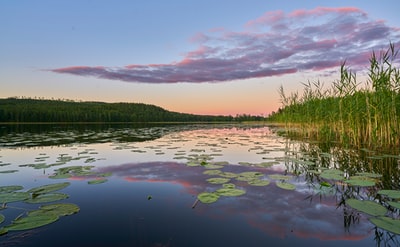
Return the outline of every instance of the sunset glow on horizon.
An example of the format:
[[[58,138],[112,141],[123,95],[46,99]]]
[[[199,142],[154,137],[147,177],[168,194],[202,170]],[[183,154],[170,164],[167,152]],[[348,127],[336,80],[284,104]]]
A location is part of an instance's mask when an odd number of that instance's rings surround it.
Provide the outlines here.
[[[326,3],[282,1],[274,3],[258,0],[240,3],[205,1],[190,4],[177,1],[157,3],[129,1],[57,1],[42,0],[33,2],[23,1],[7,1],[0,3],[1,38],[0,43],[1,65],[0,69],[1,83],[0,98],[13,97],[36,97],[90,101],[117,102],[136,102],[156,105],[171,111],[199,114],[226,115],[246,114],[266,115],[280,108],[278,89],[281,85],[289,92],[300,90],[303,82],[320,80],[329,87],[330,83],[338,78],[339,67],[344,61],[353,70],[361,74],[367,71],[371,52],[389,48],[390,43],[400,49],[400,18],[395,11],[400,5],[397,1],[348,1],[344,4],[340,1],[331,1]]]

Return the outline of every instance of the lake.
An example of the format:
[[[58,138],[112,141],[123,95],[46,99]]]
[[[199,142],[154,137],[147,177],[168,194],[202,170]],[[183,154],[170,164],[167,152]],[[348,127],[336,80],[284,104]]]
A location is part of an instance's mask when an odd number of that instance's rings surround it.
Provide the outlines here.
[[[4,125],[0,126],[0,196],[3,234],[0,238],[0,246],[235,246],[400,246],[400,239],[397,230],[399,213],[397,193],[400,188],[398,154],[365,149],[355,150],[341,148],[334,144],[296,141],[277,135],[272,127],[261,125],[217,124],[191,125]],[[370,202],[370,207],[365,208],[358,203]]]

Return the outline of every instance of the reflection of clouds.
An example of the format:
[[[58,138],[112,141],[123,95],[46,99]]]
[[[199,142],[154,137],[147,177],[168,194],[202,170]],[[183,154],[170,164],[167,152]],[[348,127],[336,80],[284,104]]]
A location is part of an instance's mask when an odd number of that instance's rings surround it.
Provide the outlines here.
[[[336,198],[327,196],[313,201],[305,200],[307,194],[297,191],[287,191],[276,187],[274,182],[265,187],[249,186],[244,182],[240,182],[233,179],[233,183],[246,190],[246,194],[242,196],[229,198],[223,197],[216,203],[210,205],[196,206],[196,212],[215,218],[223,219],[238,215],[242,215],[248,224],[263,231],[270,236],[279,236],[284,238],[291,233],[300,238],[317,238],[323,240],[358,240],[366,238],[372,226],[363,219],[358,224],[345,230],[343,212],[341,208],[336,209]],[[132,182],[166,183],[179,184],[184,188],[185,192],[194,195],[204,191],[217,189],[221,185],[211,185],[206,182],[207,176],[203,174],[204,167],[188,167],[181,163],[171,162],[148,162],[146,163],[132,163],[100,168],[101,172],[112,172],[114,176],[118,176],[127,181]],[[237,172],[250,169],[245,167],[233,166],[227,166],[223,170],[233,170]],[[258,169],[265,173],[267,170]]]

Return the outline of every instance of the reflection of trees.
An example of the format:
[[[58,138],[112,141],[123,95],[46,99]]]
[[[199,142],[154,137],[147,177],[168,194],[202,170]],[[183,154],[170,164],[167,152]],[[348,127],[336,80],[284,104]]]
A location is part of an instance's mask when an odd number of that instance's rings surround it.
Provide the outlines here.
[[[343,148],[327,143],[311,143],[287,141],[286,145],[285,160],[286,172],[298,175],[305,180],[312,194],[306,197],[311,202],[317,197],[320,203],[324,197],[330,196],[336,198],[337,209],[343,210],[343,221],[345,230],[349,231],[350,226],[358,224],[362,215],[356,210],[346,205],[346,200],[353,198],[361,200],[365,200],[374,201],[386,207],[391,217],[397,219],[399,218],[399,210],[388,205],[387,201],[392,200],[376,193],[382,189],[392,189],[396,190],[400,189],[400,156],[391,154],[383,154],[373,151],[365,149],[357,150]],[[376,179],[375,186],[364,187],[358,186],[352,186],[345,181],[353,176],[359,175],[361,173],[370,173],[381,174],[382,176]],[[377,246],[400,246],[399,236],[375,227],[375,240]],[[325,169],[337,169],[343,172],[343,179],[325,179],[319,175]]]

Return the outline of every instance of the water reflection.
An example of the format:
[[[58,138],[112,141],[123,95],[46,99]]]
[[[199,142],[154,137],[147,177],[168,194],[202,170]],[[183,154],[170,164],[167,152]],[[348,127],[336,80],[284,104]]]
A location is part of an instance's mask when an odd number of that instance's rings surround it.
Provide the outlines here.
[[[0,171],[18,170],[14,173],[0,173],[1,185],[21,184],[27,189],[40,185],[68,181],[72,184],[63,191],[71,196],[66,201],[78,204],[81,210],[78,214],[34,231],[28,238],[19,238],[18,246],[53,246],[47,236],[57,236],[61,246],[228,246],[258,246],[262,243],[283,246],[303,245],[312,246],[373,246],[398,245],[398,236],[382,230],[370,223],[367,216],[347,206],[345,202],[349,198],[376,200],[384,204],[385,200],[376,195],[377,190],[384,188],[399,189],[398,157],[393,155],[378,155],[369,150],[354,151],[320,144],[295,142],[277,136],[266,126],[233,125],[149,126],[86,126],[80,125],[76,128],[69,126],[51,126],[28,129],[3,128],[0,138]],[[216,203],[208,204],[199,203],[192,209],[199,193],[206,192],[213,193],[224,185],[209,183],[208,178],[223,176],[230,178],[229,182],[247,193],[239,197],[221,196]],[[342,181],[324,179],[317,171],[338,169],[344,172],[344,177],[348,178],[360,172],[375,172],[383,175],[373,187],[349,186]],[[246,177],[238,177],[244,172],[256,172],[262,174],[258,179],[271,181],[267,186],[252,186]],[[8,243],[21,233],[10,233],[0,237],[0,242]],[[7,220],[1,226],[5,225],[19,215],[4,209]],[[278,183],[283,181],[294,186],[296,190],[287,190],[277,187]],[[107,177],[107,182],[95,185],[87,184],[98,177]],[[398,218],[398,210],[389,207],[391,217]],[[71,239],[61,234],[66,230],[76,237]]]

